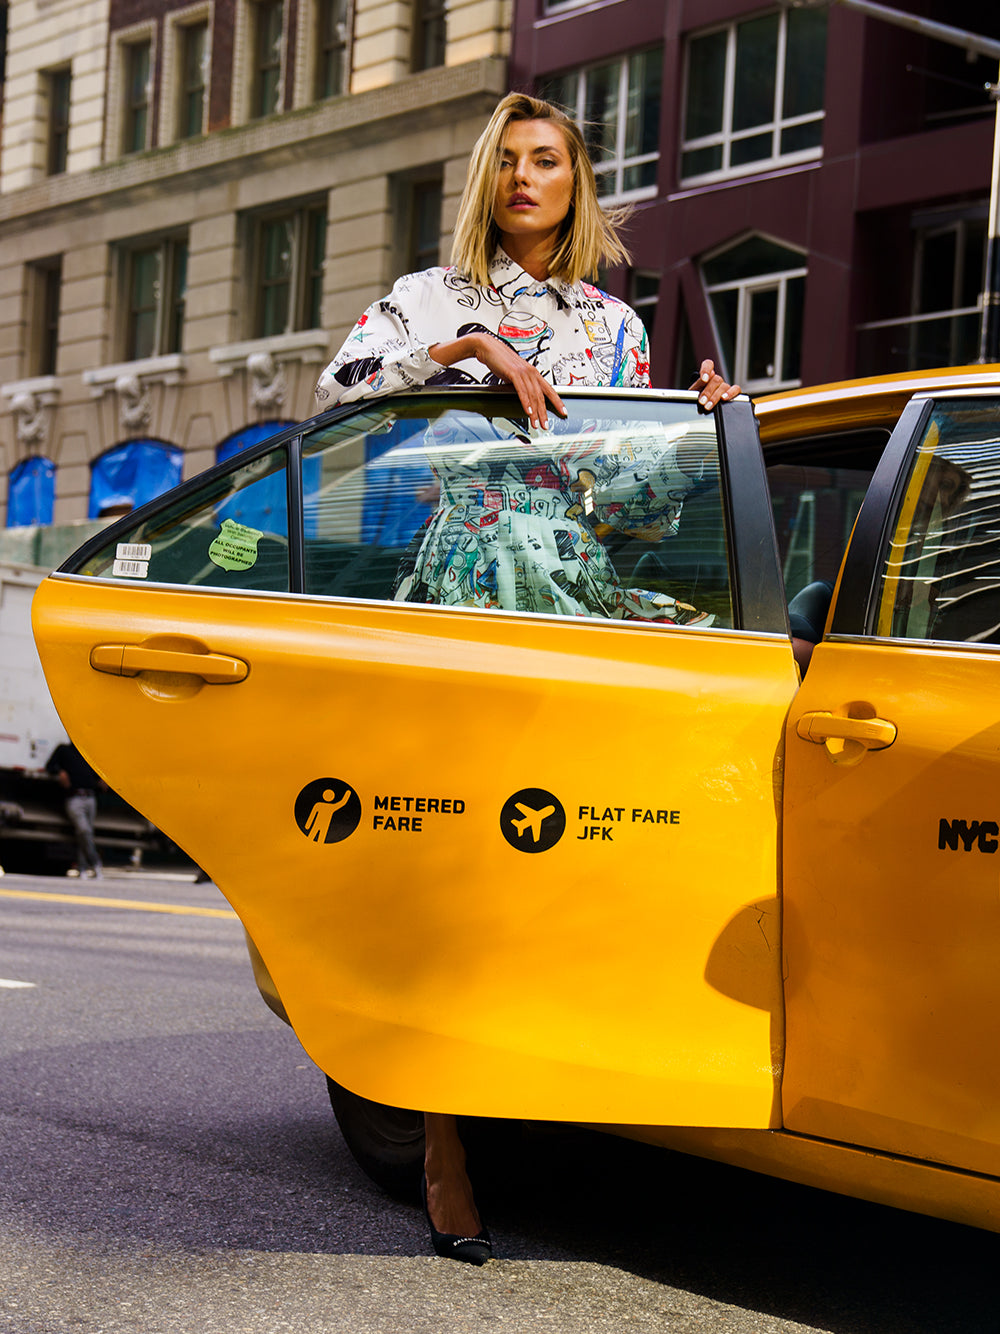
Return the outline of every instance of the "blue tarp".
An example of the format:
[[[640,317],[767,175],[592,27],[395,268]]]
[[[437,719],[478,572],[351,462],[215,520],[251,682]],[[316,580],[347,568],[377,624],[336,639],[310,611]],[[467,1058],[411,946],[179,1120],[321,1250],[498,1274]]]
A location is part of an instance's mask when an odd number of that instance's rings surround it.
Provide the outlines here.
[[[48,525],[53,522],[55,464],[49,459],[44,457],[31,457],[20,462],[11,471],[8,478],[8,500],[6,526]]]
[[[183,456],[181,449],[166,442],[149,439],[140,439],[114,446],[93,461],[88,517],[97,519],[106,508],[125,506],[136,508],[170,490],[181,481]]]

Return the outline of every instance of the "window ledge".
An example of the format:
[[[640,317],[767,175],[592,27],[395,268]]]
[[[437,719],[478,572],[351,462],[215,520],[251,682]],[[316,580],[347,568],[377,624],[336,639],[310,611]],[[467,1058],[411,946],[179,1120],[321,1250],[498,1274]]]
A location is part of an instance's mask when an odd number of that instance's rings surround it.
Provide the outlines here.
[[[209,360],[218,366],[220,376],[226,377],[241,369],[246,369],[251,358],[269,355],[277,365],[293,362],[326,361],[329,356],[329,334],[323,330],[308,330],[224,345],[209,349]]]
[[[60,382],[57,376],[39,376],[11,382],[0,386],[0,394],[9,400],[14,400],[26,395],[37,399],[42,406],[49,406],[57,400],[60,392]]]
[[[93,397],[100,397],[110,389],[114,389],[125,379],[143,382],[158,382],[167,385],[177,385],[186,368],[183,356],[179,354],[171,354],[103,366],[83,371],[82,376],[83,382],[90,387]]]

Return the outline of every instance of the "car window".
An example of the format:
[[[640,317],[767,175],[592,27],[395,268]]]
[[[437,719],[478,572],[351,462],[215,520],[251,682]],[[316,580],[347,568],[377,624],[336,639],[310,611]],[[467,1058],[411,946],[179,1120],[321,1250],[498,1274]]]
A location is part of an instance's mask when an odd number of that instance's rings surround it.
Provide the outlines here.
[[[515,400],[503,395],[455,400],[442,395],[385,401],[309,433],[303,439],[305,592],[319,595],[358,597],[495,610],[710,626],[732,624],[727,538],[721,499],[716,421],[686,401],[571,398],[567,420],[551,417],[548,431],[529,430]]]
[[[857,515],[890,433],[886,430],[871,429],[783,442],[767,450],[767,474],[786,595],[789,601],[816,581],[835,583]]]
[[[913,457],[906,486],[898,505],[881,574],[876,620],[877,635],[914,639],[1000,644],[1000,399],[947,399],[935,404]]]
[[[81,566],[79,574],[187,585],[215,585],[227,588],[272,591],[289,591],[289,571],[286,450],[276,449],[249,460],[131,527],[116,526],[114,539],[99,547]]]

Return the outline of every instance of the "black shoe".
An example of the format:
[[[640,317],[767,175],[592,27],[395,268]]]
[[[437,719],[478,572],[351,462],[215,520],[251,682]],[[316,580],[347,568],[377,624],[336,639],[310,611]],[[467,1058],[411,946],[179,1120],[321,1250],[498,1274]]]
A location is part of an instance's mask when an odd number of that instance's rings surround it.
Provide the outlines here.
[[[429,1227],[433,1249],[438,1256],[481,1266],[492,1258],[492,1245],[488,1230],[484,1228],[475,1236],[471,1237],[441,1233],[435,1227],[430,1217],[427,1204],[427,1182],[425,1174],[421,1180],[421,1196],[425,1217]]]

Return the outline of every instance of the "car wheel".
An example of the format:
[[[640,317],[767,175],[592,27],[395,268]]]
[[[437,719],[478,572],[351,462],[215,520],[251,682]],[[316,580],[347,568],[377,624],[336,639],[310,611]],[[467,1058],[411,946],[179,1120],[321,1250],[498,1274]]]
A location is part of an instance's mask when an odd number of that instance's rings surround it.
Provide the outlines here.
[[[424,1159],[424,1121],[422,1112],[392,1107],[356,1095],[327,1077],[328,1092],[334,1113],[348,1148],[363,1171],[377,1184],[392,1195],[411,1198],[418,1194]]]

